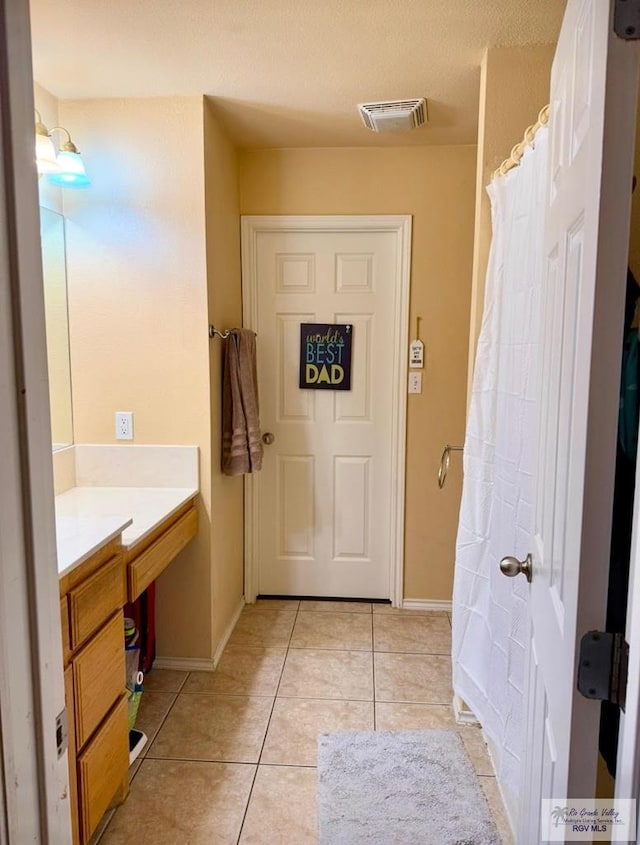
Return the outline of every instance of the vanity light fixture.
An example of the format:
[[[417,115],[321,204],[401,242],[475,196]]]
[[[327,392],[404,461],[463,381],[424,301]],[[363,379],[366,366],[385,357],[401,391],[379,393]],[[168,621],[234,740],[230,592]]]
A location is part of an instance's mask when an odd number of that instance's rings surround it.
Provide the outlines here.
[[[61,170],[47,174],[47,178],[50,183],[63,187],[73,187],[78,188],[87,187],[92,183],[87,175],[82,158],[77,148],[71,139],[69,132],[63,127],[54,127],[50,132],[61,131],[66,133],[67,139],[60,147],[57,157],[57,161]]]
[[[54,127],[49,131],[42,122],[39,112],[36,109],[36,158],[38,173],[46,175],[49,182],[60,187],[71,187],[75,188],[88,187],[91,182],[87,175],[81,155],[72,140],[69,131],[63,127]],[[58,153],[56,154],[51,135],[57,131],[66,132],[67,139],[61,145]]]

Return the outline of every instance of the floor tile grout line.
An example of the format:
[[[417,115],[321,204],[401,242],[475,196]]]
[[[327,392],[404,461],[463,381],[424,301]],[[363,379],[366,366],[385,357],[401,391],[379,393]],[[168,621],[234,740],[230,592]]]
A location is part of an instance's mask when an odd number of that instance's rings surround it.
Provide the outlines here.
[[[191,758],[153,757],[150,761],[167,762],[173,762],[200,763],[204,765],[214,764],[217,765],[235,765],[255,767],[261,766],[262,767],[285,768],[296,768],[317,769],[317,765],[301,763],[260,763],[235,760],[230,760]],[[117,812],[117,807],[113,812]],[[483,777],[492,777],[487,775]]]
[[[302,763],[278,763],[267,762],[258,764],[262,767],[270,768],[298,768],[313,769],[317,769],[317,765],[314,765]]]
[[[267,721],[263,739],[258,756],[255,771],[247,797],[247,799],[238,833],[238,836],[236,845],[239,845],[256,781],[264,748],[277,698],[289,651],[291,640],[299,612],[300,602],[298,608],[295,612],[295,617],[290,631],[283,662],[281,667],[280,674]]]
[[[258,646],[247,643],[233,643],[233,649],[285,649],[287,652],[292,651],[352,652],[362,654],[372,651],[382,654],[395,654],[421,656],[441,657],[450,658],[450,652],[446,651],[430,651],[400,650],[389,648],[378,648],[346,646],[328,646],[308,645],[304,646],[294,645],[288,645],[281,641],[279,645]],[[165,691],[153,689],[152,692],[163,692]],[[183,689],[181,692],[191,692]]]
[[[140,758],[141,762],[133,776],[129,782],[129,787],[133,783],[146,759],[158,759],[156,758],[149,758],[147,756],[173,708],[174,708],[180,694],[180,690],[184,687],[191,673],[187,672],[186,676],[181,684],[177,693],[173,691],[155,690],[150,690],[147,692],[160,692],[174,694],[175,696],[165,715],[162,719],[158,727],[152,740],[148,741],[148,747],[144,755]],[[98,845],[103,838],[107,830],[110,826],[119,808],[120,807],[116,807],[100,836],[94,845]]]
[[[292,645],[287,647],[288,650],[299,651],[345,652],[349,652],[363,654],[372,651],[379,654],[392,654],[409,655],[423,657],[427,656],[434,657],[441,657],[450,658],[450,652],[403,651],[397,651],[385,649],[376,649],[351,647],[303,646]]]
[[[259,693],[242,691],[240,692],[222,692],[206,690],[190,690],[179,694],[188,697],[200,696],[213,697],[242,698],[256,698],[260,699],[267,698],[273,698],[276,693]]]
[[[200,763],[204,765],[212,764],[221,765],[238,765],[255,767],[257,768],[259,764],[255,761],[228,759],[208,759],[188,757],[180,758],[164,756],[148,758],[151,761],[161,762],[184,763]],[[277,765],[275,764],[265,764],[264,765]]]
[[[371,627],[371,642],[372,646],[371,651],[372,673],[372,686],[373,708],[373,727],[374,733],[377,729],[376,708],[376,689],[375,682],[376,678],[375,673],[375,627],[373,611],[372,610]]]
[[[395,654],[417,656],[443,657],[450,658],[450,652],[432,651],[409,651],[389,649],[374,649],[374,653],[379,654]]]
[[[160,723],[152,739],[148,741],[148,747],[145,752],[142,761],[146,760],[148,754],[156,740],[166,721],[176,704],[181,693],[178,691],[177,693],[172,691],[171,693],[175,696],[172,702]],[[191,673],[188,673],[180,689],[183,687]],[[155,692],[159,692],[159,690],[155,690]]]
[[[300,611],[300,602],[299,602],[293,623],[285,649],[285,655],[276,687],[274,699],[278,697],[283,674],[291,648],[291,642]]]
[[[350,702],[373,703],[373,695],[367,698],[355,697],[351,696],[347,697],[331,697],[314,694],[294,695],[287,695],[281,694],[276,697],[282,700],[291,700],[295,701],[306,700],[323,701]]]
[[[450,700],[444,701],[426,701],[418,699],[389,699],[382,698],[376,699],[376,703],[383,704],[411,704],[427,706],[443,706],[449,708],[451,704]]]

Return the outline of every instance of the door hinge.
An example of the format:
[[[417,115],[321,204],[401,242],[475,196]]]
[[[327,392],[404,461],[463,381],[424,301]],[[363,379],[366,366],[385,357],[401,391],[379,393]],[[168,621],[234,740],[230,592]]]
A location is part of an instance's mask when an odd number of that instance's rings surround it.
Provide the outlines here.
[[[58,760],[62,756],[67,749],[68,745],[68,730],[67,711],[66,707],[56,716],[56,738],[57,754]]]
[[[577,686],[581,694],[588,698],[612,702],[625,710],[629,647],[621,633],[589,631],[581,638]]]
[[[636,40],[640,38],[640,0],[615,0],[614,19],[614,31],[616,35],[625,40]]]

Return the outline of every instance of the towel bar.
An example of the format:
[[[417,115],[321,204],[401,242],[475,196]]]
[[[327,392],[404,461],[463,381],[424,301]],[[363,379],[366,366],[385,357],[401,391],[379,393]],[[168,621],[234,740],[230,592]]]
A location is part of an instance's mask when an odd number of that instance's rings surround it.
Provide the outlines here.
[[[463,446],[452,446],[447,444],[442,454],[438,472],[438,485],[441,490],[444,487],[450,463],[450,455],[451,451],[463,451]]]

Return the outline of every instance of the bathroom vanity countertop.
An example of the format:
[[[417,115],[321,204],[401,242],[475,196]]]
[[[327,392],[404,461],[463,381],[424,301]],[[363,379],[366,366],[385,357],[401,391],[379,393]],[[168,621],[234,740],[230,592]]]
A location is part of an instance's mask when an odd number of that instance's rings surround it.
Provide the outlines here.
[[[142,487],[102,487],[85,486],[72,488],[55,498],[58,557],[58,571],[60,577],[85,560],[95,551],[122,532],[122,545],[125,550],[130,551],[164,521],[197,495],[199,489],[191,487],[180,488]]]
[[[132,522],[132,518],[119,515],[102,515],[81,513],[65,505],[59,509],[56,497],[56,536],[58,575],[60,579],[86,560],[103,546],[120,535]]]

